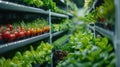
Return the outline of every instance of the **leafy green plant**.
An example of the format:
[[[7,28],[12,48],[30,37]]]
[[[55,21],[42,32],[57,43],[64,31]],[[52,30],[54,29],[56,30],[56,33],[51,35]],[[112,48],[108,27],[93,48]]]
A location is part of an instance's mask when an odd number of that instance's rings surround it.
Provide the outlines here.
[[[63,23],[65,24],[55,24],[51,25],[53,26],[53,31],[56,32],[64,30],[67,30],[69,28],[67,24]]]
[[[98,22],[96,21],[110,23],[112,26],[114,24],[115,18],[115,7],[114,0],[104,0],[104,3],[100,6],[96,8],[91,12],[85,16],[84,17],[80,17],[79,20],[82,20],[86,22]]]
[[[53,32],[57,32],[62,30],[66,30],[70,28],[70,26],[71,20],[65,20],[67,19],[60,21],[59,24],[52,24],[53,31],[52,29]]]
[[[29,5],[35,5],[37,7],[41,7],[43,4],[42,0],[21,0],[24,2]]]
[[[79,32],[81,31],[77,32],[79,31],[75,32],[72,36],[71,34],[70,41],[70,43],[63,45],[60,49],[64,51],[67,51],[68,52],[68,56],[62,61],[59,62],[57,66],[58,67],[75,67],[73,66],[80,67],[100,67],[104,66],[107,67],[114,67],[115,65],[115,53],[113,51],[113,46],[109,43],[107,38],[103,37],[104,38],[100,37],[94,38],[92,34],[86,31],[87,32]]]
[[[31,5],[39,8],[43,8],[43,9],[47,10],[51,9],[53,11],[66,14],[66,11],[63,10],[57,7],[55,2],[52,1],[54,0],[20,0],[23,2],[27,4],[27,5]]]
[[[18,51],[18,53],[17,51],[15,55],[12,59],[8,58],[10,59],[6,59],[3,57],[0,58],[0,67],[32,67],[32,64],[37,64],[35,63],[43,64],[45,62],[50,62],[51,59],[50,54],[51,56],[51,52],[53,48],[53,46],[47,43],[43,43],[43,42],[37,47],[36,51],[32,46],[30,46],[31,50],[26,50],[28,51],[23,52],[23,55],[22,53]]]
[[[47,10],[50,9],[53,11],[61,13],[65,13],[66,15],[66,11],[63,10],[57,7],[55,2],[52,1],[54,0],[42,0],[44,4],[43,7],[45,8],[42,8]]]
[[[107,20],[107,23],[114,24],[115,18],[115,7],[114,0],[104,0],[104,2],[101,6],[97,8],[98,12],[97,10],[97,16],[100,18],[104,18],[106,22]]]
[[[68,37],[68,35],[64,35],[64,36],[55,41],[53,44],[56,49],[60,49],[62,47],[62,43],[63,45],[67,39],[68,40],[69,35]]]
[[[85,12],[91,8],[93,4],[94,0],[85,0],[84,6]]]

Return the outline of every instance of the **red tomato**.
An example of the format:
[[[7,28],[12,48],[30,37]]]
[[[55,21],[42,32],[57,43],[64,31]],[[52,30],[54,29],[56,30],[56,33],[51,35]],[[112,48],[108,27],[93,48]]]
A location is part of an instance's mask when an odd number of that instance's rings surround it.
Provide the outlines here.
[[[10,36],[10,32],[9,31],[5,31],[3,34],[3,38],[6,40],[7,39],[8,40]]]
[[[34,29],[32,27],[30,30],[32,37],[34,34]]]
[[[42,33],[42,29],[38,28],[36,29],[37,35],[40,35]]]
[[[10,31],[10,28],[6,28],[5,32],[6,31]]]
[[[12,25],[10,24],[9,23],[7,27],[11,29],[9,30],[12,30]]]
[[[26,36],[30,36],[31,32],[29,30],[27,31],[26,32]]]
[[[2,36],[2,33],[0,33],[0,36]]]
[[[46,33],[51,29],[49,28],[51,27],[48,26],[44,27],[44,32],[46,32]]]
[[[44,31],[42,29],[39,29],[39,34],[40,34]]]
[[[25,34],[23,33],[25,32],[21,31],[20,30],[19,35],[18,37],[23,38]]]
[[[25,37],[26,35],[26,30],[23,30],[24,34]]]
[[[0,34],[0,40],[2,40],[3,39],[2,34],[1,32]]]
[[[3,40],[2,36],[0,36],[0,41]]]
[[[19,34],[16,30],[14,33],[16,37],[17,40],[19,38]]]
[[[9,40],[7,41],[11,42],[14,41],[16,37],[15,38],[15,34],[10,34]]]

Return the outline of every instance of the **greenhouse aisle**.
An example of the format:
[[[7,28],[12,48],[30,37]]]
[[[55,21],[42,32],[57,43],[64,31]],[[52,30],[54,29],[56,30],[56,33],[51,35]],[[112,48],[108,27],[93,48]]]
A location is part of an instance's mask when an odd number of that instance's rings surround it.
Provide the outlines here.
[[[120,4],[120,0],[1,0],[0,3],[0,67],[120,67],[120,55],[119,50],[120,52],[119,45],[120,45],[119,38],[120,40],[119,26],[120,8],[119,10]]]

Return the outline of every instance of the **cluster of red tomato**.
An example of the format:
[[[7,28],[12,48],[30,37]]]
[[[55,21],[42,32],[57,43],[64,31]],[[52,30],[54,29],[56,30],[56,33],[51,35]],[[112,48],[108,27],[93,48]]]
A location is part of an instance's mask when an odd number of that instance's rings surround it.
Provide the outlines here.
[[[5,43],[11,42],[22,39],[35,36],[40,35],[40,34],[49,32],[50,28],[49,26],[45,26],[42,28],[38,27],[40,28],[35,27],[33,28],[29,27],[27,28],[23,26],[19,26],[19,25],[14,28],[15,27],[11,24],[10,24],[3,26],[2,24],[0,27],[0,44],[4,42]]]

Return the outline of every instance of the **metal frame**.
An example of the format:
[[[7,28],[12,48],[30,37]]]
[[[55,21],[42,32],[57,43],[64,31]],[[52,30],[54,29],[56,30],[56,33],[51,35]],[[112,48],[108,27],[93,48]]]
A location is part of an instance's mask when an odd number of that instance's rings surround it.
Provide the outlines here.
[[[90,28],[93,32],[94,38],[96,36],[95,25],[95,23],[93,27],[92,26],[91,27],[89,23],[87,26],[89,32]]]
[[[58,31],[60,32],[53,33],[52,36],[53,37],[63,33],[64,32],[66,31]]]
[[[45,38],[49,37],[49,34],[47,33],[45,34],[44,34],[37,36],[25,39],[13,42],[5,44],[0,45],[0,54],[4,53],[10,50],[13,50],[20,47],[25,46],[29,44],[40,40]]]
[[[105,36],[111,40],[113,41],[114,33],[113,32],[102,28],[97,26],[95,26],[95,30],[101,34]]]
[[[52,30],[51,25],[52,27],[51,18],[51,10],[49,8],[49,25],[50,27],[49,36],[50,34],[49,41],[52,46]],[[53,59],[52,61],[53,57],[53,52],[52,50],[51,57],[51,67],[53,67]]]
[[[4,1],[2,1],[0,0],[0,8],[6,10],[10,10],[17,11],[26,12],[39,13],[46,14],[50,14],[48,12],[43,10],[43,9],[36,8],[28,6],[18,4],[10,2]]]
[[[51,12],[51,16],[61,17],[64,18],[68,18],[68,15],[61,14],[53,12]]]
[[[49,11],[46,11],[42,9],[28,6],[18,4],[10,2],[4,1],[2,1],[0,0],[0,9],[9,10],[21,12],[26,12],[37,13],[49,15]],[[51,12],[51,16],[61,17],[62,18],[66,18],[70,16],[67,15],[54,12]]]
[[[51,18],[51,10],[49,10],[49,20],[50,32],[49,30],[50,38],[50,44],[52,44],[52,30],[51,25],[52,27]]]
[[[115,0],[115,5],[116,9],[115,7],[116,11],[115,14],[116,12],[115,16],[116,20],[115,25],[115,29],[114,42],[113,40],[114,44],[114,45],[116,53],[116,67],[120,67],[120,25],[119,27],[120,23],[120,0]]]

